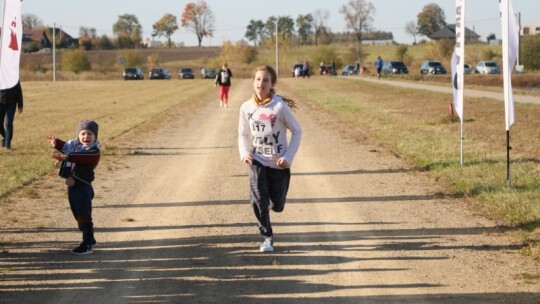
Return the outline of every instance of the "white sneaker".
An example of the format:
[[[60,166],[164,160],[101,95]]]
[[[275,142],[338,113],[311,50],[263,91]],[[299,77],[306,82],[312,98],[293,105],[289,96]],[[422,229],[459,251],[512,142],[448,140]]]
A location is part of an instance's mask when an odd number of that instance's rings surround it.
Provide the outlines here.
[[[223,107],[224,105],[224,104],[221,100],[220,102],[220,107]]]
[[[263,243],[261,243],[260,247],[260,251],[263,252],[272,252],[274,251],[273,244],[273,237],[266,237]]]
[[[227,108],[228,108],[228,104],[224,104],[224,107]]]

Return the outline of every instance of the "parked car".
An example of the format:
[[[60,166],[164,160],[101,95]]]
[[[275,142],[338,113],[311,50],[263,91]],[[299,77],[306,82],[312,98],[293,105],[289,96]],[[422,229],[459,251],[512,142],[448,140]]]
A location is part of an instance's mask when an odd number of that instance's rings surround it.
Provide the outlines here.
[[[466,64],[465,62],[464,67],[464,74],[472,74],[473,72],[472,66],[470,64]]]
[[[186,67],[181,67],[180,69],[179,67],[178,78],[179,79],[194,79],[195,77],[194,73],[192,68]]]
[[[159,67],[155,68],[151,68],[153,69],[149,72],[149,78],[152,79],[170,79],[171,77],[170,73],[167,69]]]
[[[493,61],[481,61],[477,63],[476,68],[476,72],[482,74],[498,74],[500,73],[500,69],[497,64]]]
[[[332,65],[323,65],[321,68],[321,74],[324,75],[328,75],[335,76],[337,75],[337,71],[333,69]]]
[[[384,61],[381,72],[383,74],[407,74],[409,73],[408,69],[405,64],[401,61]]]
[[[201,71],[201,77],[202,79],[206,79],[210,78],[211,79],[215,79],[217,75],[216,69],[212,68],[203,68]]]
[[[420,68],[421,74],[446,74],[446,69],[442,64],[441,62],[437,61],[436,61],[427,60],[422,63]]]
[[[356,65],[352,64],[353,65],[347,65],[343,68],[342,73],[342,75],[346,76],[351,75],[358,75],[359,71],[356,69]]]
[[[124,68],[123,75],[124,80],[142,80],[144,79],[144,75],[142,70],[138,67],[129,67],[125,69]]]
[[[299,76],[302,77],[303,75],[303,64],[301,63],[297,63],[293,65],[291,73],[292,77],[295,77],[295,72],[296,68],[300,68],[300,72],[301,71]]]

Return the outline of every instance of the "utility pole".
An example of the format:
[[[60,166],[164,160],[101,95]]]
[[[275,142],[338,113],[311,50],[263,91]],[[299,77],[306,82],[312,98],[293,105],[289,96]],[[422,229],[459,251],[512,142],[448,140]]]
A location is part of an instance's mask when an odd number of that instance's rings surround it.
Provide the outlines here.
[[[276,18],[275,28],[275,32],[276,46],[275,44],[276,52],[276,74],[279,78],[279,53],[278,36],[278,24],[279,18],[280,17]]]
[[[56,58],[55,54],[56,48],[56,39],[55,35],[56,29],[56,25],[57,24],[53,23],[53,60],[53,82],[57,81],[56,80]]]
[[[520,66],[521,50],[521,14],[522,13],[518,12],[518,46],[517,61],[516,65]]]

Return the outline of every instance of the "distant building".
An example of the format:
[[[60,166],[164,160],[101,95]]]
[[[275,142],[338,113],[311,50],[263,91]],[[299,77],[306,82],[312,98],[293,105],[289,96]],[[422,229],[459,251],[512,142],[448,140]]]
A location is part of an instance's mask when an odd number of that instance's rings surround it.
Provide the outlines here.
[[[432,34],[429,38],[433,40],[450,39],[455,39],[456,37],[456,28],[455,24],[448,24],[436,32]],[[471,30],[466,27],[465,30],[465,42],[468,43],[476,43],[479,41],[480,37],[478,34]]]
[[[53,28],[37,28],[23,32],[22,42],[23,50],[26,51],[35,51],[40,50],[46,48],[52,48],[53,36]],[[78,47],[78,39],[74,38],[59,28],[54,28],[54,32],[55,36],[57,42],[56,47],[61,48]]]
[[[540,33],[540,23],[529,23],[527,24],[523,24],[521,28],[520,35],[535,35]]]

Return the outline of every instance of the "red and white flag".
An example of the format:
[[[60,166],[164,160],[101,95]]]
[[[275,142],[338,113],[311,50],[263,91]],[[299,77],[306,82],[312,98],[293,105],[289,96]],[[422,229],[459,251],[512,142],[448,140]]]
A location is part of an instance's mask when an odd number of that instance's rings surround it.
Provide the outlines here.
[[[15,86],[19,80],[19,73],[20,57],[22,38],[22,31],[21,4],[22,0],[5,0],[4,16],[3,20],[2,33],[0,52],[0,89],[7,89]]]
[[[511,80],[511,75],[517,60],[519,45],[519,35],[518,37],[516,22],[511,0],[499,0],[500,4],[501,17],[502,21],[502,38],[503,60],[503,72],[504,92],[505,112],[506,130],[509,130],[514,121],[514,107],[513,94]]]
[[[454,96],[454,107],[458,116],[463,120],[464,87],[464,65],[465,33],[465,0],[456,0],[456,24],[455,26],[456,42],[455,48],[451,60],[452,83]]]

